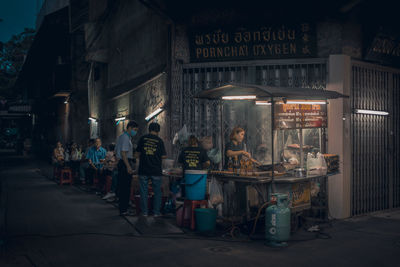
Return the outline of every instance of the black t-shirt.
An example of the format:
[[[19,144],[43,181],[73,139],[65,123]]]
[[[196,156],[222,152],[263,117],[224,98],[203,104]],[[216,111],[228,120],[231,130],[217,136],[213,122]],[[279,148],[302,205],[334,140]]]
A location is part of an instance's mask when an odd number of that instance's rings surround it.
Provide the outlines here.
[[[155,135],[148,134],[141,137],[138,143],[136,151],[140,153],[139,175],[143,175],[162,176],[162,156],[166,155],[164,144],[162,139]]]
[[[239,143],[236,145],[231,141],[227,143],[225,147],[225,169],[227,169],[228,165],[229,157],[227,156],[227,152],[228,150],[235,151],[240,151],[244,150],[244,143]],[[239,162],[241,161],[242,155],[239,155],[238,158]]]
[[[183,169],[186,170],[199,170],[203,169],[203,164],[208,161],[209,161],[209,159],[205,150],[200,147],[185,147],[181,152],[179,156],[179,163],[183,164]]]

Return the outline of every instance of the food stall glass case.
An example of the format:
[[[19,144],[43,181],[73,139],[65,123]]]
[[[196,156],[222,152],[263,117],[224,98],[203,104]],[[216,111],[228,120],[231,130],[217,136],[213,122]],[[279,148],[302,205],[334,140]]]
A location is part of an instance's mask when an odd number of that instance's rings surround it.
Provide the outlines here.
[[[290,170],[297,168],[305,168],[307,165],[307,153],[312,153],[325,152],[326,104],[287,104],[279,102],[275,104],[275,110],[274,126],[271,122],[271,105],[265,104],[259,104],[253,101],[225,101],[223,104],[223,141],[224,145],[229,141],[230,131],[236,126],[243,128],[246,132],[244,142],[245,150],[251,154],[253,158],[264,166],[271,165],[273,157],[275,165],[281,163]],[[273,132],[273,146],[272,143],[272,134],[271,127],[276,128]],[[304,148],[301,154],[300,147]],[[304,112],[310,110],[313,112]]]
[[[311,181],[316,175],[310,176],[306,172],[308,153],[325,152],[325,129],[327,125],[327,99],[346,97],[336,92],[306,88],[293,88],[265,86],[250,84],[238,84],[232,83],[198,93],[197,98],[212,100],[222,100],[220,105],[221,109],[220,116],[222,134],[221,135],[220,149],[222,153],[222,162],[226,162],[225,146],[230,139],[230,134],[233,128],[239,126],[245,130],[244,143],[244,148],[258,164],[253,165],[253,172],[238,173],[222,170],[224,164],[220,165],[221,171],[210,173],[219,179],[226,181],[230,184],[236,182],[235,187],[228,188],[223,192],[232,192],[229,198],[225,198],[224,205],[233,201],[242,202],[239,191],[235,190],[243,180],[254,188],[262,198],[261,204],[269,199],[262,187],[268,187],[269,192],[277,192],[288,193],[291,200],[291,208],[295,211],[308,208],[310,204]],[[245,203],[249,202],[249,196],[247,192]],[[236,203],[227,208],[230,212]]]

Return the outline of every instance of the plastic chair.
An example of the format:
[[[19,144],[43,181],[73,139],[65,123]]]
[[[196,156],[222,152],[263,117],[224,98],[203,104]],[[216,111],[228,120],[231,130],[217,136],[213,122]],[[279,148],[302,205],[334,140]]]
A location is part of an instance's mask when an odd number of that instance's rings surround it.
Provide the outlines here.
[[[181,224],[182,226],[185,225],[184,223],[186,211],[186,210],[189,206],[191,215],[189,223],[191,230],[194,230],[195,228],[195,211],[193,211],[197,208],[199,208],[202,206],[206,206],[207,208],[208,202],[207,200],[185,200],[183,206],[182,216],[181,220]]]
[[[72,170],[69,168],[64,168],[61,170],[60,177],[60,185],[67,184],[72,184],[73,180],[72,175]]]

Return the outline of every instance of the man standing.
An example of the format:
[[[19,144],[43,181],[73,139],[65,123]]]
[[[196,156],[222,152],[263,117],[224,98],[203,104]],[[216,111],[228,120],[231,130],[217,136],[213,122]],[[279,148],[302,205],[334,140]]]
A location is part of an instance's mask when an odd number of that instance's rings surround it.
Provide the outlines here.
[[[162,169],[162,159],[166,158],[166,153],[163,140],[158,137],[160,130],[160,125],[157,123],[151,123],[149,126],[149,134],[142,136],[139,141],[137,149],[137,156],[140,160],[139,165],[139,179],[140,183],[141,209],[144,216],[148,216],[148,182],[151,178],[154,193],[153,212],[154,216],[156,217],[160,216],[161,201]]]
[[[89,167],[89,162],[88,164],[87,156],[90,150],[94,144],[94,139],[89,139],[87,142],[87,146],[84,152],[82,153],[84,153],[81,158],[79,170],[80,176],[80,180],[82,184],[85,184],[86,182],[86,173]]]
[[[91,147],[88,151],[86,158],[88,159],[89,167],[88,171],[89,177],[89,181],[88,181],[90,185],[93,184],[93,180],[96,173],[100,183],[99,185],[101,189],[102,181],[100,181],[103,169],[103,166],[106,154],[106,150],[102,147],[102,143],[100,138],[96,138],[95,141],[95,145]]]
[[[132,215],[128,210],[130,195],[131,185],[133,170],[134,161],[133,158],[133,146],[131,140],[137,133],[138,129],[138,124],[134,121],[130,121],[127,126],[127,128],[122,135],[119,136],[117,140],[115,149],[118,162],[117,166],[118,168],[118,186],[119,206],[120,216],[128,216]]]

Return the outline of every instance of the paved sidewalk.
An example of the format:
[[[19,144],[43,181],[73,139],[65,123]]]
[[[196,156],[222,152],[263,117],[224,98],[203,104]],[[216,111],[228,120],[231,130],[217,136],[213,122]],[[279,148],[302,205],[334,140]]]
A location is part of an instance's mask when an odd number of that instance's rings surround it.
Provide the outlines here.
[[[84,192],[73,186],[59,186],[42,175],[38,170],[42,164],[8,155],[0,156],[1,168],[0,174],[2,186],[1,197],[7,195],[6,201],[1,203],[1,210],[7,210],[6,236],[2,236],[2,257],[0,266],[178,266],[325,266],[365,266],[394,267],[399,266],[400,240],[400,211],[396,211],[332,222],[332,227],[324,230],[333,238],[329,239],[316,238],[309,234],[296,234],[288,247],[283,249],[275,249],[267,247],[260,241],[247,242],[232,240],[224,241],[204,238],[190,234],[173,234],[167,235],[141,234],[125,219],[117,215],[116,208],[104,202],[98,196]],[[156,219],[149,217],[147,223],[163,223],[163,219]],[[3,228],[5,217],[1,216]]]

